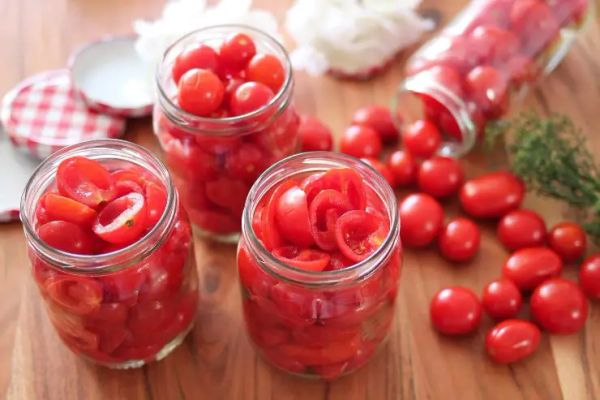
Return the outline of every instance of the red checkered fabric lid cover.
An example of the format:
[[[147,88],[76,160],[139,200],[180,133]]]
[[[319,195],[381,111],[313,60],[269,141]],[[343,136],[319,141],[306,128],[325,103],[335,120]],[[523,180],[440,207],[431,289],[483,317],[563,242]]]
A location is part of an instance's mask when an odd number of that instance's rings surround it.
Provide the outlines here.
[[[90,110],[75,94],[70,81],[70,74],[68,70],[58,70],[37,75],[24,81],[6,95],[3,100],[0,112],[0,118],[13,144],[28,151],[36,157],[43,158],[64,147],[91,139],[116,138],[121,136],[125,128],[125,118],[103,114]]]

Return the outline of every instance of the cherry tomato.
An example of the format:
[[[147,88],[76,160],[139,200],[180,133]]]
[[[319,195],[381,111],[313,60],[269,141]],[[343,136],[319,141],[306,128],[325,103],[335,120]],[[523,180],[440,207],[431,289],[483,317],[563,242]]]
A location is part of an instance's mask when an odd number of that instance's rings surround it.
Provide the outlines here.
[[[504,67],[507,71],[512,82],[514,82],[517,87],[526,83],[534,82],[541,73],[541,68],[532,58],[519,54],[509,59],[508,63]]]
[[[409,65],[409,74],[423,70],[437,65],[452,69],[460,75],[465,73],[479,63],[479,57],[474,57],[473,51],[474,49],[467,36],[454,36],[445,35],[438,37],[435,41],[435,46],[430,54],[428,54],[426,59],[421,60],[420,65]]]
[[[215,50],[210,46],[203,44],[196,44],[187,47],[176,57],[172,71],[173,79],[177,84],[181,77],[188,71],[192,69],[205,69],[214,72],[218,72],[218,56]]]
[[[233,114],[237,116],[250,113],[259,109],[267,105],[274,96],[273,91],[267,86],[258,82],[246,82],[238,87],[230,101],[230,109]]]
[[[62,221],[52,221],[40,226],[37,230],[37,235],[50,246],[65,252],[79,254],[93,254],[96,247],[96,242],[89,232],[80,226],[70,222]]]
[[[387,161],[387,165],[393,175],[395,184],[401,187],[409,185],[415,181],[418,167],[416,162],[408,151],[397,150],[391,154]]]
[[[147,215],[146,224],[148,228],[152,228],[160,219],[165,209],[167,200],[167,194],[164,188],[159,185],[152,182],[148,182],[145,187],[144,191],[147,205]]]
[[[381,139],[375,130],[367,126],[353,125],[344,131],[340,144],[340,151],[358,158],[365,157],[378,157],[378,156],[382,149],[382,144]]]
[[[227,80],[224,86],[225,88],[224,98],[221,107],[231,108],[231,101],[238,87],[245,83],[245,80],[236,78],[232,78]],[[221,118],[230,116],[229,115],[228,109],[222,109],[215,111],[215,113],[223,112]]]
[[[545,329],[554,334],[571,334],[580,330],[584,325],[588,316],[588,304],[584,294],[580,288],[573,282],[562,278],[553,278],[546,281],[539,285],[533,293],[530,302],[531,312],[534,319]]]
[[[489,65],[495,66],[505,62],[513,56],[518,53],[520,44],[519,40],[515,34],[509,31],[493,25],[477,26],[470,35],[471,43],[477,50],[477,54],[481,54],[483,63]]]
[[[302,247],[308,247],[312,245],[314,241],[311,231],[311,226],[307,200],[305,192],[296,185],[284,192],[278,200],[276,206],[275,220],[282,237],[289,242]]]
[[[341,215],[352,208],[351,204],[346,197],[336,190],[327,189],[319,192],[311,203],[309,208],[312,233],[314,240],[318,247],[326,251],[336,250],[337,246],[335,230],[336,222]]]
[[[544,247],[532,247],[520,249],[516,251],[505,261],[503,268],[503,276],[515,283],[518,288],[522,291],[528,291],[534,289],[545,280],[552,277],[560,275],[563,266],[560,257],[553,251]]]
[[[537,212],[526,209],[518,209],[510,212],[503,217],[498,224],[497,231],[498,238],[507,249],[512,251],[527,247],[534,247],[544,245],[546,234],[546,226],[544,221]]]
[[[253,58],[256,53],[256,49],[254,41],[249,35],[242,33],[233,33],[227,37],[221,45],[219,49],[219,60],[222,67],[236,68],[241,70],[245,68],[247,63]]]
[[[580,286],[587,296],[593,299],[600,300],[600,254],[595,254],[585,259],[580,268],[579,277]]]
[[[367,189],[360,175],[352,169],[346,168],[333,168],[324,173],[319,173],[313,174],[304,179],[301,186],[307,195],[309,206],[317,194],[326,189],[332,189],[341,193],[350,204],[353,209],[363,209],[366,207]]]
[[[548,245],[566,262],[574,262],[580,259],[585,253],[587,246],[587,241],[585,232],[580,225],[574,222],[562,222],[553,227],[548,234]]]
[[[486,350],[491,359],[498,363],[505,364],[519,361],[531,355],[539,346],[541,335],[539,328],[531,322],[517,319],[511,319],[499,323],[490,330],[486,336]]]
[[[426,194],[419,193],[410,195],[403,199],[400,203],[399,208],[399,212],[401,223],[401,236],[403,244],[413,247],[424,247],[430,244],[436,238],[442,227],[444,215],[441,205],[432,197]]]
[[[147,226],[147,204],[143,195],[139,193],[133,192],[114,200],[105,206],[99,214],[93,226],[94,233],[104,240],[111,243],[118,244],[124,244],[131,243],[140,238],[144,230]]]
[[[562,26],[571,21],[580,24],[585,16],[588,8],[588,0],[548,0],[547,3],[551,8],[558,23]]]
[[[511,28],[521,39],[521,52],[526,55],[532,57],[538,54],[546,45],[552,41],[559,31],[559,26],[552,13],[551,9],[545,2],[538,0],[521,0],[514,3],[510,14],[511,20]]]
[[[388,166],[375,158],[369,157],[367,158],[361,158],[361,160],[375,169],[378,173],[382,175],[385,180],[389,183],[389,185],[393,187],[395,183],[394,177]]]
[[[309,346],[303,346],[295,344],[284,344],[277,349],[290,360],[295,360],[305,365],[321,366],[345,362],[349,361],[356,353],[360,342],[359,334],[349,340],[335,342],[321,348],[317,348]]]
[[[504,114],[508,107],[508,77],[498,70],[490,66],[478,66],[469,72],[465,80],[466,91],[488,118],[496,118]]]
[[[206,196],[210,201],[218,206],[223,208],[235,215],[241,216],[246,198],[249,188],[247,184],[241,181],[222,176],[212,181],[206,182]]]
[[[491,318],[501,320],[515,317],[521,308],[522,304],[522,296],[517,286],[511,280],[505,279],[497,279],[485,286],[482,296],[482,304],[484,309]]]
[[[260,174],[267,166],[267,155],[262,151],[260,147],[252,143],[245,143],[226,154],[225,166],[228,171],[233,177],[241,179],[249,183],[253,183]]]
[[[436,65],[424,71],[420,76],[425,80],[436,83],[442,86],[452,93],[459,97],[463,96],[463,86],[461,75],[456,69],[446,65]],[[437,115],[434,113],[428,115],[432,116]],[[438,105],[442,107],[444,106]]]
[[[55,193],[48,192],[40,198],[37,211],[38,217],[38,223],[42,224],[51,221],[61,220],[85,226],[89,226],[96,216],[96,211],[82,203],[60,195]]]
[[[421,191],[437,198],[443,198],[454,194],[458,191],[464,180],[464,173],[459,161],[453,158],[440,156],[437,156],[423,162],[419,168],[418,175],[418,186]]]
[[[444,334],[449,335],[461,335],[469,333],[475,330],[480,323],[482,311],[481,303],[475,294],[469,289],[462,287],[451,287],[440,290],[433,298],[430,305],[430,313],[431,321],[435,329]]]
[[[217,75],[213,71],[202,69],[193,69],[186,72],[180,79],[178,85],[178,102],[180,107],[187,112],[199,116],[208,116],[219,108],[223,100],[225,91],[223,84]]]
[[[277,281],[260,267],[244,246],[240,246],[238,250],[237,259],[238,272],[241,285],[253,295],[256,296],[268,297],[271,288]]]
[[[460,201],[463,209],[471,216],[481,218],[498,218],[519,207],[523,199],[525,190],[523,183],[516,176],[509,172],[500,171],[486,174],[470,180],[465,183],[461,189],[460,194]]]
[[[285,70],[280,60],[275,56],[271,54],[256,54],[250,61],[246,70],[248,80],[262,83],[269,87],[274,93],[278,93],[282,86],[285,80]]]
[[[419,120],[407,127],[402,136],[403,145],[411,154],[417,157],[426,158],[433,156],[440,146],[441,140],[441,136],[439,131],[435,125],[431,122],[426,120]]]
[[[301,139],[301,151],[328,151],[332,150],[333,144],[333,139],[331,130],[315,117],[309,116],[303,116],[300,121],[300,125],[298,129],[298,133]]]
[[[107,169],[97,161],[82,157],[72,157],[61,162],[57,171],[56,181],[57,187],[61,195],[65,196],[84,204],[90,207],[95,208],[113,199],[115,195],[114,184],[111,176]]]
[[[329,254],[322,251],[310,249],[299,249],[293,246],[278,247],[272,251],[272,254],[286,263],[297,268],[310,271],[322,271],[329,264],[330,258]]]
[[[67,310],[77,315],[84,315],[89,314],[99,309],[103,296],[102,286],[92,278],[88,278],[71,275],[61,275],[50,278],[45,282],[45,288],[49,296],[55,301]]]
[[[261,216],[262,221],[260,222],[262,240],[266,248],[270,250],[284,245],[283,239],[277,228],[276,215],[280,197],[289,189],[296,186],[295,182],[291,180],[286,180],[274,189],[270,196],[270,198],[266,199],[265,207],[262,211]]]
[[[442,256],[451,261],[460,262],[468,261],[476,255],[479,250],[480,244],[480,231],[477,225],[467,218],[458,217],[450,221],[442,230],[438,239],[439,248]]]
[[[352,124],[357,125],[362,125],[367,126],[376,131],[384,142],[393,142],[398,141],[399,133],[395,125],[389,108],[379,105],[373,105],[360,108],[354,114],[352,118]]]
[[[335,234],[337,246],[343,255],[356,262],[360,262],[372,254],[383,242],[387,233],[385,229],[381,229],[384,222],[373,215],[361,210],[353,210],[343,214],[337,219],[335,229]]]

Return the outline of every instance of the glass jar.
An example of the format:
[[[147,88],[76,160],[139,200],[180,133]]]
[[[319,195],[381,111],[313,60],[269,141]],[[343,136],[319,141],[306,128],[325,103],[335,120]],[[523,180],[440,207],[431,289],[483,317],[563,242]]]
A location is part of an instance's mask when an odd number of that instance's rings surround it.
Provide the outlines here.
[[[293,374],[330,380],[354,371],[366,363],[381,346],[390,329],[395,311],[395,302],[400,274],[402,252],[399,234],[400,223],[395,195],[382,176],[369,166],[349,156],[326,152],[310,152],[292,156],[272,166],[254,184],[247,199],[242,220],[242,237],[239,243],[237,260],[242,293],[243,309],[247,330],[258,352],[275,366]],[[357,172],[380,200],[389,223],[388,234],[376,251],[361,262],[345,268],[327,271],[308,271],[286,264],[269,252],[257,236],[252,221],[262,198],[272,189],[286,179],[329,170],[333,168],[351,168]]]
[[[198,303],[198,282],[190,224],[165,166],[147,150],[135,144],[120,140],[93,140],[65,148],[48,157],[36,170],[27,185],[21,201],[21,214],[33,276],[44,300],[49,317],[62,341],[74,352],[95,363],[114,368],[133,368],[164,357],[180,344],[193,325]],[[75,156],[83,156],[101,163],[110,170],[133,167],[152,173],[167,190],[167,200],[164,212],[152,229],[139,240],[122,249],[102,254],[86,255],[67,253],[50,246],[40,238],[37,232],[38,223],[36,209],[42,195],[56,186],[55,178],[58,166],[62,161]]]
[[[523,96],[529,86],[538,81],[541,76],[549,74],[562,60],[584,23],[593,13],[593,4],[587,0],[472,0],[466,8],[442,31],[418,50],[407,63],[407,77],[400,86],[393,106],[400,124],[406,124],[425,117],[436,124],[446,139],[439,151],[443,155],[459,157],[466,154],[483,134],[488,123],[505,116],[511,101]]]
[[[245,199],[250,187],[262,172],[277,161],[297,151],[300,145],[298,132],[299,118],[292,104],[293,80],[291,65],[286,51],[279,42],[265,33],[245,26],[228,25],[206,28],[190,33],[177,41],[166,51],[157,73],[158,98],[153,113],[154,129],[166,157],[166,161],[193,224],[199,233],[217,240],[236,243],[239,237],[242,213]],[[226,37],[235,32],[245,33],[254,39],[257,53],[267,53],[275,55],[283,64],[286,76],[281,89],[269,103],[256,111],[239,116],[222,118],[206,118],[193,115],[182,110],[176,103],[176,86],[171,73],[175,58],[188,46],[201,43],[217,48]]]

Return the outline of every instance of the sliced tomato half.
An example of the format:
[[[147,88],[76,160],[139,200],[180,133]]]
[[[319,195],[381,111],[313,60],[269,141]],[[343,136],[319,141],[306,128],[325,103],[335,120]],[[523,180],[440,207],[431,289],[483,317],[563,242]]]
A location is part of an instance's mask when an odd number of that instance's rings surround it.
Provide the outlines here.
[[[147,206],[147,219],[146,223],[148,228],[152,228],[158,221],[161,217],[166,206],[167,198],[166,190],[161,186],[152,182],[148,182],[145,187],[144,190]]]
[[[89,226],[97,214],[94,209],[84,204],[70,198],[54,193],[49,192],[43,195],[39,201],[38,212],[38,222],[44,223],[50,221],[60,220],[75,223],[75,224]]]
[[[142,234],[147,225],[147,206],[144,196],[139,193],[133,192],[114,200],[105,206],[99,214],[93,226],[94,233],[104,240],[111,243],[118,244],[124,244],[131,243],[138,239]]]
[[[61,275],[55,277],[49,278],[45,283],[46,290],[50,298],[72,313],[79,315],[84,315],[89,314],[99,309],[103,298],[102,286],[92,278],[87,278],[71,275]]]
[[[311,249],[310,248],[300,249],[294,246],[284,246],[274,249],[272,252],[273,255],[287,264],[304,270],[315,271],[322,271],[329,264],[330,258],[329,254],[322,251]]]
[[[307,197],[309,206],[319,193],[328,189],[332,189],[340,192],[351,205],[353,209],[364,209],[366,205],[366,195],[364,182],[359,174],[354,170],[347,168],[341,168],[337,169],[331,169],[323,174],[318,174],[317,178],[313,175],[306,178],[302,185]]]
[[[58,167],[56,180],[57,188],[61,194],[86,205],[90,207],[95,208],[112,200],[115,196],[114,180],[108,170],[101,164],[97,161],[82,157],[77,156],[62,161]]]
[[[52,221],[40,226],[37,230],[38,236],[45,242],[52,247],[65,252],[79,254],[93,254],[98,245],[95,238],[86,230],[80,226],[71,222],[63,221]]]
[[[363,260],[373,253],[383,242],[385,238],[385,230],[381,228],[384,222],[374,215],[361,210],[353,210],[345,213],[338,218],[335,227],[335,235],[337,246],[344,255],[350,259],[359,262]]]
[[[334,251],[337,247],[335,235],[335,227],[337,219],[345,212],[353,208],[351,204],[343,194],[336,190],[330,189],[325,189],[316,195],[310,206],[309,211],[311,226],[311,231],[315,242],[322,250],[329,251]]]

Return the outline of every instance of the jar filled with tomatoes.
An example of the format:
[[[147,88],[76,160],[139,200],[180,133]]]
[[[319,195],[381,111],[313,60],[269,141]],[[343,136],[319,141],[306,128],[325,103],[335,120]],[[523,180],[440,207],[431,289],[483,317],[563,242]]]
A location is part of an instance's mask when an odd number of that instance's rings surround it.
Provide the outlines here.
[[[395,195],[382,176],[366,164],[349,156],[324,152],[310,152],[292,156],[274,165],[259,178],[250,191],[242,219],[242,236],[238,248],[238,269],[242,291],[243,309],[247,330],[256,348],[263,357],[277,367],[293,374],[330,380],[351,372],[365,364],[381,346],[392,325],[401,266],[400,223]]]
[[[395,101],[394,108],[407,126],[414,120],[425,119],[433,123],[446,138],[440,149],[441,155],[460,156],[466,154],[483,134],[490,122],[501,118],[507,113],[511,101],[523,96],[527,89],[544,75],[549,74],[562,60],[584,23],[593,13],[593,2],[586,0],[472,0],[466,8],[444,29],[413,55],[407,65],[407,77],[400,86]]]
[[[300,143],[298,134],[299,118],[291,102],[294,85],[291,66],[287,53],[278,41],[263,32],[248,27],[231,25],[205,28],[186,35],[174,43],[166,52],[157,73],[158,99],[154,111],[154,130],[165,153],[166,161],[192,222],[199,233],[220,241],[233,242],[238,241],[244,201],[251,185],[268,166],[297,151]]]
[[[113,368],[133,368],[164,357],[177,346],[192,327],[198,304],[198,283],[190,224],[165,166],[148,151],[137,145],[119,140],[94,140],[68,147],[55,153],[44,161],[33,174],[23,194],[20,210],[34,279],[44,300],[49,318],[63,342],[74,352],[93,362]]]

